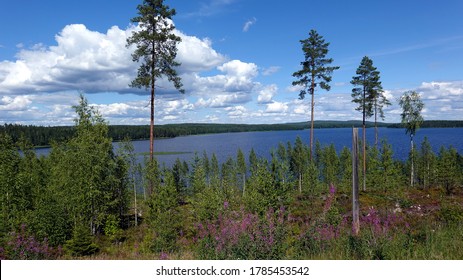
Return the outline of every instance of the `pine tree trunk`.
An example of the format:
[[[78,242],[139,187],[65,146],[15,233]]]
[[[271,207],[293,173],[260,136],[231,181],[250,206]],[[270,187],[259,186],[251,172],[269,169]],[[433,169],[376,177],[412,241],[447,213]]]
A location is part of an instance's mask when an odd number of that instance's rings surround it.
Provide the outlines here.
[[[150,110],[151,108],[150,119],[150,161],[153,161],[154,156],[154,85],[152,85],[151,91]]]
[[[313,154],[313,141],[314,119],[314,88],[315,86],[314,81],[314,77],[312,77],[312,81],[311,94],[312,94],[311,101],[311,120],[310,139],[310,162],[312,162]]]
[[[135,226],[138,226],[138,221],[137,204],[137,194],[136,189],[135,178],[132,176],[134,191],[134,216]]]
[[[243,198],[245,194],[246,184],[246,173],[243,173],[242,177],[243,181]]]
[[[414,185],[414,153],[414,149],[413,134],[410,134],[411,142],[411,169],[410,186],[413,187]]]
[[[365,126],[366,120],[366,88],[364,84],[363,89],[363,119],[362,123],[363,141],[363,191],[366,191],[366,124]]]
[[[155,50],[154,52],[155,44],[153,40],[152,44],[151,71],[152,71],[151,76],[151,96],[150,105],[151,109],[150,116],[150,159],[151,163],[153,161],[154,153],[154,112],[155,114],[154,108],[155,88],[155,78],[154,74],[155,66]],[[150,181],[150,187],[152,183]]]
[[[359,195],[358,191],[359,187],[358,180],[358,129],[353,127],[352,155],[352,192],[353,196],[352,199],[353,221],[352,228],[354,235],[358,235],[360,230],[359,215]]]
[[[377,149],[378,147],[378,134],[377,119],[377,111],[376,106],[377,106],[375,103],[375,145]]]
[[[155,44],[153,40],[152,44],[151,71],[152,71],[151,76],[151,94],[150,105],[151,109],[150,116],[150,162],[152,163],[154,159],[154,118],[155,110],[154,106],[155,94],[155,78],[154,74],[155,66]],[[153,191],[154,186],[152,181],[149,182],[149,187],[148,194],[151,195]]]
[[[300,171],[299,176],[299,193],[302,193],[302,174]]]
[[[363,136],[363,191],[366,191],[366,131],[365,120],[364,118],[363,125],[363,130],[362,128]]]

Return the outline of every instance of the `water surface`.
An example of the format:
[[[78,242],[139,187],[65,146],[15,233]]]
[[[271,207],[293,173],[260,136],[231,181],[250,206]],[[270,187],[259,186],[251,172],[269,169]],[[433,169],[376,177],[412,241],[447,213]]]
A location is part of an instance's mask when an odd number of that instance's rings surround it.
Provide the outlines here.
[[[291,130],[287,131],[245,132],[214,134],[186,136],[167,139],[156,139],[154,145],[154,151],[159,152],[187,152],[180,154],[157,155],[158,161],[168,167],[172,166],[176,159],[191,161],[196,151],[201,157],[205,150],[210,158],[214,152],[220,164],[230,157],[236,158],[237,150],[241,149],[247,157],[253,148],[257,155],[269,158],[271,149],[277,149],[280,142],[285,145],[289,141],[293,145],[296,137],[300,136],[305,144],[309,144],[309,130]],[[463,128],[425,128],[418,131],[415,139],[418,149],[425,136],[430,142],[434,152],[438,152],[441,146],[456,148],[459,153],[463,155]],[[315,141],[319,141],[323,146],[333,144],[339,153],[345,146],[351,149],[352,133],[352,128],[332,128],[328,129],[318,129],[314,130]],[[410,148],[410,139],[404,129],[390,128],[379,128],[379,138],[385,140],[392,145],[395,159],[403,160],[407,158]],[[142,153],[146,154],[149,150],[149,140],[144,141],[133,141],[135,152],[140,153],[138,160],[143,163],[143,157]],[[369,128],[367,132],[367,142],[372,145],[374,141],[374,128]],[[37,154],[48,154],[50,149],[37,149]],[[114,143],[115,151],[120,143]],[[360,139],[363,131],[359,129]]]

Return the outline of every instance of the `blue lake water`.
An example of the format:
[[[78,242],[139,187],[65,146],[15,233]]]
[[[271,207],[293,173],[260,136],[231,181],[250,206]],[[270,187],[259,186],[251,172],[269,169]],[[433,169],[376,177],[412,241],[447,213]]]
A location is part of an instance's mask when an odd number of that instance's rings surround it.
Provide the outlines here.
[[[196,151],[201,156],[205,150],[210,158],[214,152],[220,164],[230,157],[235,158],[239,148],[248,156],[252,147],[258,156],[269,157],[271,149],[276,149],[281,142],[285,145],[289,141],[293,144],[298,135],[307,145],[309,141],[309,130],[296,130],[291,131],[248,132],[198,135],[179,137],[168,139],[156,139],[154,145],[154,150],[158,152],[188,152],[187,154],[157,155],[158,162],[168,167],[172,166],[177,158],[188,162],[192,160]],[[463,155],[463,128],[426,128],[418,131],[414,141],[419,147],[425,136],[429,139],[434,151],[438,152],[441,146],[456,148],[459,153]],[[352,145],[352,128],[334,128],[330,129],[314,129],[314,138],[324,146],[334,144],[339,153],[345,145],[350,149]],[[410,139],[404,129],[388,128],[379,128],[379,139],[386,139],[393,149],[395,158],[402,160],[407,158],[410,148]],[[145,153],[149,151],[149,141],[133,141],[134,148],[136,153]],[[368,144],[374,144],[374,129],[370,127],[367,131],[367,140]],[[49,149],[38,149],[37,154],[48,154]],[[139,161],[143,162],[143,156],[139,156]],[[116,151],[119,143],[114,143]],[[363,130],[359,129],[359,138]]]

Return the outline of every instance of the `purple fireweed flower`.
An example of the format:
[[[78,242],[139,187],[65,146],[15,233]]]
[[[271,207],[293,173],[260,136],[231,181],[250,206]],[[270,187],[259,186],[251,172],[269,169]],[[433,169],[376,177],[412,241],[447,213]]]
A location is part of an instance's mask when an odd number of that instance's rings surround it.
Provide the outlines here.
[[[328,195],[325,203],[323,212],[325,213],[330,209],[335,197],[336,188],[335,188],[333,184],[330,184],[329,190],[329,194]]]
[[[169,255],[167,253],[163,252],[162,251],[159,257],[160,260],[168,260],[169,259]]]
[[[54,252],[53,248],[48,246],[48,241],[46,238],[41,242],[37,241],[34,236],[28,235],[26,229],[26,225],[22,224],[19,232],[14,232],[10,233],[10,240],[6,243],[8,255],[5,255],[5,251],[3,247],[0,256],[1,258],[6,259],[49,259],[54,258],[62,253],[62,252],[58,250]]]
[[[332,195],[334,195],[336,191],[336,189],[333,184],[330,184],[329,189],[329,193]]]
[[[392,231],[402,231],[408,228],[408,224],[405,222],[401,216],[398,216],[398,213],[388,213],[385,217],[381,216],[379,212],[373,207],[369,207],[367,215],[361,217],[360,221],[362,225],[362,227],[366,227],[371,229],[373,234],[381,236],[389,234]]]
[[[278,237],[280,239],[279,230],[284,223],[284,208],[280,208],[279,212],[275,213],[274,209],[269,209],[261,219],[257,214],[248,213],[243,207],[240,211],[228,211],[221,214],[215,221],[211,221],[205,224],[197,224],[197,236],[208,241],[199,243],[202,248],[213,251],[215,257],[226,258],[232,258],[236,252],[243,252],[242,249],[246,247],[245,252],[253,252],[249,254],[265,255],[272,251],[275,246],[279,246]]]

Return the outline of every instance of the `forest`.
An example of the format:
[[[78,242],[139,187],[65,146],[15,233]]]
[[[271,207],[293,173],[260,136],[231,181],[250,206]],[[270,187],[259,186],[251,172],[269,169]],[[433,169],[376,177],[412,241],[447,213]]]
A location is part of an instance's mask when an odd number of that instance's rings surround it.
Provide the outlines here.
[[[69,137],[52,142],[49,156],[36,157],[31,140],[22,135],[16,142],[8,133],[0,132],[0,259],[463,259],[463,158],[455,149],[442,147],[437,154],[432,151],[430,143],[425,138],[419,149],[413,150],[405,162],[394,159],[391,145],[384,141],[367,149],[366,189],[360,192],[360,235],[352,235],[351,224],[352,152],[347,146],[338,154],[333,145],[325,146],[316,142],[312,162],[309,158],[310,148],[298,137],[294,143],[282,143],[271,152],[271,159],[260,158],[252,151],[246,156],[238,149],[236,156],[219,165],[216,156],[199,151],[191,162],[177,161],[172,168],[160,167],[155,160],[137,165],[132,143],[126,138],[118,151],[113,152],[110,128],[98,112],[82,96],[79,105],[74,107],[78,117]],[[415,184],[410,186],[411,158],[415,161]]]
[[[177,124],[155,125],[155,129],[154,134],[155,138],[171,138],[181,136],[204,134],[238,132],[261,131],[296,130],[309,129],[309,122],[300,122],[298,123],[266,124],[211,124],[193,123]],[[75,127],[71,126],[41,126],[14,124],[4,124],[0,126],[0,133],[7,133],[16,143],[23,135],[34,147],[50,146],[53,141],[60,141],[71,138],[75,131]],[[132,140],[144,140],[149,139],[149,125],[108,125],[108,136],[115,141],[121,141],[128,136]],[[314,121],[314,128],[346,128],[357,127],[361,125],[361,121]],[[463,121],[423,121],[422,128],[446,128],[463,127]],[[398,123],[378,123],[378,127],[399,128],[403,128],[402,124]],[[373,127],[375,123],[366,121],[366,127]]]
[[[463,157],[453,147],[442,147],[436,154],[426,137],[419,146],[412,141],[419,127],[463,127],[463,121],[423,121],[422,113],[424,104],[418,91],[407,91],[397,100],[402,110],[400,124],[388,124],[377,121],[385,118],[383,108],[392,104],[386,97],[378,71],[371,58],[364,56],[351,81],[353,102],[363,120],[343,122],[314,121],[315,93],[319,90],[329,91],[333,73],[340,66],[331,66],[333,59],[327,57],[329,43],[315,30],[310,30],[308,38],[300,41],[304,59],[300,64],[301,69],[292,74],[300,99],[310,98],[310,122],[266,125],[218,124],[175,124],[154,126],[156,91],[163,76],[180,93],[185,94],[176,59],[177,45],[182,39],[173,32],[172,17],[177,13],[159,0],[144,0],[131,22],[139,27],[126,39],[126,47],[133,47],[132,60],[139,65],[137,75],[128,86],[150,91],[150,126],[111,126],[81,93],[78,105],[74,106],[76,117],[74,127],[44,127],[3,124],[0,129],[0,259],[26,260],[49,259],[137,259],[230,259],[234,260],[275,259],[375,259],[427,259],[463,259]],[[171,168],[159,165],[154,154],[154,138],[173,137],[193,134],[310,128],[309,146],[300,137],[293,142],[281,143],[272,150],[270,159],[258,157],[252,149],[247,156],[240,150],[219,165],[216,155],[198,150],[190,162],[177,160]],[[360,144],[337,151],[334,146],[315,141],[314,128],[362,127],[363,137]],[[409,158],[403,161],[395,159],[391,145],[377,136],[379,126],[405,128],[411,143]],[[150,139],[150,153],[143,164],[139,163],[131,140]],[[353,177],[363,186],[359,194],[359,220],[353,220],[352,193]],[[49,155],[37,157],[34,146],[51,146]],[[366,135],[375,127],[375,144],[366,143]],[[112,141],[121,141],[117,152],[113,148]]]

